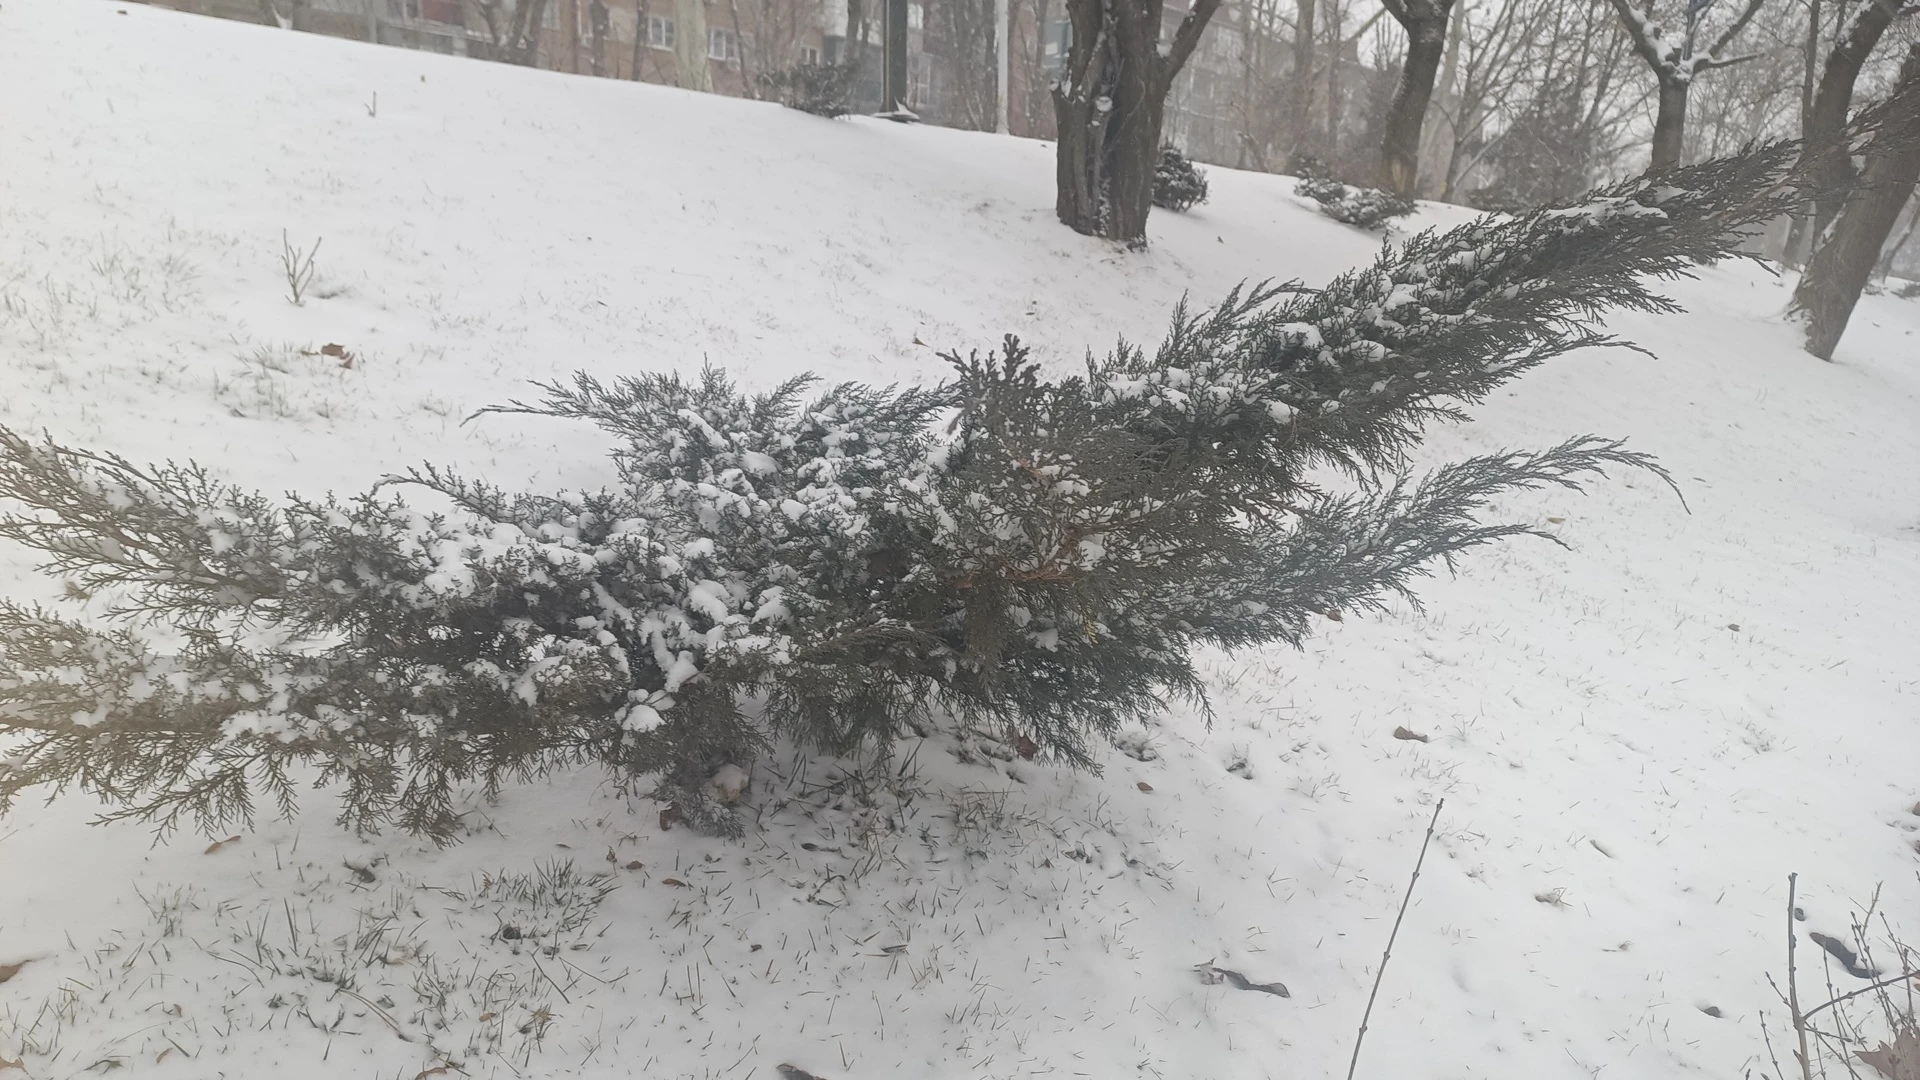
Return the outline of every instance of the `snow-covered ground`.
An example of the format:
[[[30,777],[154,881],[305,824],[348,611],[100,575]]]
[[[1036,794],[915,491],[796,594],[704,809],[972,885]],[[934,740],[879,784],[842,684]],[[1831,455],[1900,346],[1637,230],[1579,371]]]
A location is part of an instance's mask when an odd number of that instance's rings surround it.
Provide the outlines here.
[[[1920,937],[1920,303],[1869,297],[1832,366],[1805,356],[1779,318],[1788,283],[1737,265],[1673,286],[1690,313],[1615,322],[1652,353],[1587,352],[1534,375],[1428,445],[1427,461],[1599,431],[1659,454],[1683,485],[1691,511],[1645,476],[1508,500],[1502,514],[1551,526],[1571,549],[1525,541],[1480,554],[1426,590],[1432,613],[1331,623],[1305,653],[1260,650],[1208,661],[1217,720],[1174,711],[1112,752],[1100,776],[1043,768],[989,744],[930,739],[879,770],[781,755],[757,766],[744,844],[670,831],[593,771],[508,790],[456,848],[341,833],[319,795],[304,816],[221,842],[85,823],[98,808],[76,794],[0,818],[0,1080],[127,1072],[150,1077],[602,1076],[772,1078],[784,1062],[827,1078],[1044,1076],[1223,1078],[1340,1076],[1433,803],[1447,803],[1374,1014],[1359,1075],[1439,1078],[1734,1077],[1766,1060],[1759,1018],[1780,1013],[1764,976],[1783,967],[1786,874],[1800,872],[1807,927],[1845,938],[1852,907],[1883,882],[1882,910]],[[1053,223],[1049,145],[865,120],[833,122],[753,103],[369,47],[96,0],[8,0],[0,10],[0,423],[147,460],[191,457],[264,490],[360,490],[393,469],[430,459],[516,487],[596,485],[609,475],[605,441],[584,425],[469,413],[579,368],[601,376],[714,362],[761,386],[800,370],[877,381],[938,378],[937,352],[1020,334],[1062,369],[1121,335],[1152,340],[1183,293],[1205,303],[1245,277],[1326,280],[1379,242],[1311,213],[1282,178],[1213,170],[1213,200],[1190,215],[1155,214],[1149,253],[1126,254]],[[0,550],[0,585],[18,599],[52,595],[21,552]],[[318,256],[304,305],[288,302],[282,236]],[[1199,977],[1207,961],[1291,989],[1285,998]]]

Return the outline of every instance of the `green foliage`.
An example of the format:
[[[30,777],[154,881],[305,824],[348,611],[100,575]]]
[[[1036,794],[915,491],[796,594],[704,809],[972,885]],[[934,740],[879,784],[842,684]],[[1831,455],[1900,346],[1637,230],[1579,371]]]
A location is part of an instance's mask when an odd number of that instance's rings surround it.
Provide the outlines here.
[[[1416,206],[1411,200],[1379,189],[1345,184],[1329,178],[1309,176],[1300,180],[1296,187],[1296,193],[1316,201],[1322,213],[1342,223],[1368,229],[1382,228],[1390,219],[1412,213]]]
[[[1262,286],[1238,290],[1209,311],[1181,310],[1154,351],[1123,343],[1073,377],[1049,382],[1015,338],[988,354],[949,355],[950,380],[918,390],[793,382],[749,396],[716,371],[549,385],[541,399],[496,410],[584,419],[613,437],[620,482],[607,492],[517,496],[427,467],[357,499],[277,502],[218,483],[197,467],[148,468],[0,430],[0,495],[22,509],[0,519],[0,536],[34,548],[76,589],[119,598],[104,629],[10,603],[0,610],[0,805],[33,788],[79,785],[125,816],[218,829],[250,816],[260,791],[289,806],[296,765],[341,788],[343,822],[452,836],[460,785],[492,786],[574,761],[602,761],[623,776],[655,774],[687,820],[737,828],[702,791],[720,764],[744,762],[777,733],[832,751],[892,739],[904,726],[952,719],[1024,733],[1060,760],[1091,765],[1094,741],[1178,698],[1204,701],[1192,649],[1301,642],[1317,612],[1378,608],[1466,549],[1531,530],[1477,519],[1497,493],[1549,484],[1571,487],[1607,466],[1658,467],[1615,442],[1583,435],[1547,451],[1489,454],[1413,477],[1405,459],[1425,429],[1536,365],[1581,347],[1614,343],[1592,327],[1604,309],[1674,310],[1645,283],[1737,252],[1741,230],[1788,206],[1788,144],[1599,191],[1573,207],[1421,234],[1319,290]],[[179,642],[162,651],[139,632],[147,619],[179,626]],[[437,510],[417,509],[393,492],[403,487]],[[1346,482],[1315,483],[1332,466]]]
[[[1205,174],[1175,146],[1169,144],[1162,147],[1155,171],[1152,200],[1155,205],[1178,212],[1185,212],[1208,199],[1208,186]]]
[[[815,115],[832,118],[845,115],[852,111],[852,98],[856,71],[852,64],[800,64],[789,68],[763,73],[758,78],[762,92],[785,106]]]

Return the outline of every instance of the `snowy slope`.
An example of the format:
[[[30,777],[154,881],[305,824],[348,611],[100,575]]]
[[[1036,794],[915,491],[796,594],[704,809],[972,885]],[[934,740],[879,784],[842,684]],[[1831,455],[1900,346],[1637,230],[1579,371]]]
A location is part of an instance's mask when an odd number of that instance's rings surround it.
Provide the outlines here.
[[[1658,453],[1682,482],[1691,511],[1643,476],[1510,500],[1503,513],[1553,527],[1572,549],[1522,542],[1480,555],[1426,591],[1432,613],[1331,623],[1305,654],[1270,650],[1211,660],[1215,722],[1177,711],[1114,752],[1102,776],[1070,774],[943,738],[908,747],[884,776],[783,756],[755,770],[752,838],[734,845],[670,831],[592,772],[508,791],[457,848],[340,834],[321,795],[305,815],[223,844],[85,824],[95,807],[76,795],[0,818],[0,973],[0,1076],[69,1077],[122,1065],[138,1076],[772,1076],[781,1062],[827,1077],[1296,1077],[1343,1076],[1351,1039],[1434,800],[1448,802],[1372,1021],[1361,1076],[1470,1078],[1737,1076],[1760,1060],[1788,871],[1800,871],[1808,927],[1844,937],[1851,905],[1883,882],[1882,909],[1920,938],[1920,422],[1920,303],[1869,298],[1833,366],[1806,357],[1777,317],[1789,286],[1754,267],[1724,267],[1673,288],[1691,314],[1618,320],[1653,355],[1590,352],[1538,373],[1429,445],[1429,460],[1596,430]],[[355,490],[425,458],[518,486],[590,485],[607,478],[606,446],[593,430],[521,417],[461,418],[577,368],[603,376],[712,361],[765,385],[799,370],[878,381],[938,378],[937,350],[986,346],[1014,331],[1063,369],[1120,334],[1151,340],[1183,293],[1203,303],[1246,277],[1322,280],[1370,255],[1378,241],[1311,214],[1281,178],[1213,170],[1213,200],[1189,216],[1155,214],[1151,252],[1128,255],[1052,223],[1050,147],[1033,142],[861,120],[829,122],[764,105],[362,46],[94,0],[8,0],[0,15],[0,422],[146,460],[190,456],[265,490]],[[281,232],[300,248],[323,238],[305,305],[286,299]],[[1288,999],[1200,980],[1193,966],[1208,961],[1290,988]],[[50,594],[20,552],[0,551],[0,580],[16,598]]]

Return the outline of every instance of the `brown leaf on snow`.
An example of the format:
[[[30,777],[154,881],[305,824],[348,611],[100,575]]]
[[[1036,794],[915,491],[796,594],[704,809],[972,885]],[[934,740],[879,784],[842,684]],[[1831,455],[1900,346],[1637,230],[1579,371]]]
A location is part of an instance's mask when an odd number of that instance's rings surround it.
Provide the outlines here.
[[[1343,615],[1338,609],[1331,609],[1325,612],[1325,617],[1332,621],[1339,622],[1343,622]]]
[[[1858,1052],[1856,1056],[1889,1080],[1920,1080],[1920,1028],[1907,1027],[1899,1032],[1892,1044],[1883,1043],[1876,1050]]]
[[[25,1066],[23,1060],[11,1060],[0,1057],[0,1072],[11,1070],[17,1070],[25,1072]]]
[[[202,854],[213,854],[225,847],[232,844],[237,843],[243,838],[239,834],[225,839],[216,841],[210,844]]]
[[[670,886],[686,888],[689,887],[686,882],[676,878],[670,877],[665,877],[660,879],[662,884]]]
[[[1405,741],[1416,741],[1424,743],[1430,742],[1427,735],[1414,732],[1403,726],[1397,726],[1392,733],[1393,738]]]
[[[1137,782],[1136,786],[1140,791],[1150,793],[1154,790],[1150,784],[1144,781]]]
[[[781,1080],[824,1080],[824,1078],[791,1065],[782,1063],[777,1068],[777,1072]]]
[[[625,864],[625,869],[632,871],[642,870],[645,866],[641,861],[635,860]]]
[[[4,984],[16,976],[30,961],[23,960],[12,964],[0,965],[0,984]]]
[[[429,1077],[445,1075],[450,1074],[453,1070],[448,1064],[443,1064],[418,1072],[413,1080],[424,1080]]]

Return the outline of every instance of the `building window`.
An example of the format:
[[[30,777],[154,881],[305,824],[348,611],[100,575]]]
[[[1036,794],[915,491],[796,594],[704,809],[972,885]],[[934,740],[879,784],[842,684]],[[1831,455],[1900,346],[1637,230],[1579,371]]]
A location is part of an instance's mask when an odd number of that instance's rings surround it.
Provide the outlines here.
[[[709,58],[722,61],[737,61],[739,57],[739,45],[737,36],[729,30],[714,28],[709,30]]]
[[[822,54],[820,49],[810,46],[801,46],[798,51],[799,63],[805,65],[820,65],[822,61]]]
[[[417,19],[421,18],[421,12],[419,0],[388,0],[387,7],[390,17],[400,19]]]
[[[647,43],[650,47],[660,49],[673,49],[675,44],[675,25],[672,19],[650,14],[647,18]]]
[[[908,8],[908,25],[910,30],[922,30],[924,26],[924,6],[919,3],[909,3]]]

